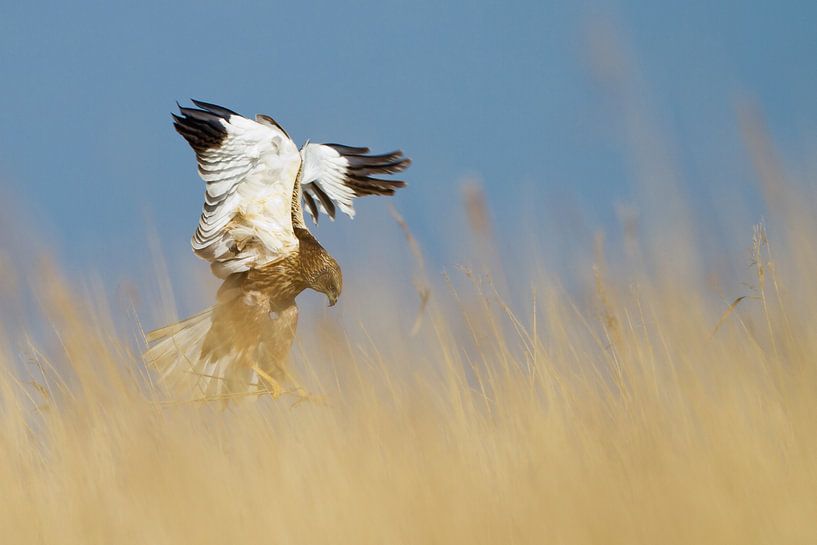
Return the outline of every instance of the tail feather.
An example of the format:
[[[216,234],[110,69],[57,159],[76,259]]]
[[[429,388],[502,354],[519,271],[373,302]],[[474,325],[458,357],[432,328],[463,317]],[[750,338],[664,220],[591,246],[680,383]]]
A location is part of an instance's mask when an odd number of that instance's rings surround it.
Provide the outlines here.
[[[150,332],[146,336],[147,343],[154,343],[143,355],[145,362],[157,371],[162,382],[171,389],[180,389],[186,387],[194,387],[200,384],[199,377],[204,370],[204,363],[201,357],[201,349],[212,324],[212,318],[213,308],[209,309],[186,319]]]
[[[205,319],[211,318],[213,307],[211,307],[199,313],[181,321],[151,331],[146,334],[146,340],[149,344],[171,336]]]
[[[227,336],[219,336],[211,333],[215,309],[211,308],[196,315],[181,321],[150,332],[145,338],[154,344],[144,354],[145,361],[157,371],[163,385],[172,391],[205,399],[224,398],[235,393],[248,391],[258,381],[253,379],[254,371],[248,366],[242,364],[242,350]],[[208,346],[207,353],[202,352],[206,342]],[[211,350],[214,345],[218,351]]]
[[[273,318],[263,309],[245,305],[240,298],[236,298],[181,321],[150,332],[145,337],[152,344],[142,357],[158,373],[162,384],[173,392],[188,397],[192,395],[198,399],[227,399],[245,394],[269,392],[271,385],[263,381],[276,380],[279,385],[287,380],[288,374],[285,369],[297,322],[297,309],[294,305]],[[264,380],[256,370],[261,369]]]

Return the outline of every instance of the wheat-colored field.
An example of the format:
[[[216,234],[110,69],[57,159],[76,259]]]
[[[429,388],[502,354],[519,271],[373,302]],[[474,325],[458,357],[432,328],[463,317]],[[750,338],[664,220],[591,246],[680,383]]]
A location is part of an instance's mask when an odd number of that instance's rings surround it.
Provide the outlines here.
[[[0,542],[10,544],[245,544],[538,543],[581,544],[816,543],[817,539],[817,253],[814,196],[779,177],[762,136],[748,138],[769,203],[769,219],[733,242],[742,276],[719,278],[692,238],[672,223],[653,236],[626,224],[621,244],[598,242],[575,267],[576,277],[558,279],[535,266],[535,248],[526,271],[503,271],[494,261],[505,241],[489,226],[479,191],[468,190],[466,200],[478,259],[466,268],[423,268],[421,250],[410,236],[404,249],[381,248],[413,257],[416,294],[404,298],[405,278],[378,278],[365,290],[351,288],[340,305],[347,319],[306,320],[294,354],[293,368],[323,401],[292,405],[295,397],[208,401],[168,398],[141,363],[138,323],[113,316],[93,290],[79,290],[52,266],[39,265],[39,275],[11,282],[14,267],[5,262],[2,370],[0,384]],[[28,336],[18,323],[15,293],[35,292],[39,329]],[[366,285],[365,268],[359,267],[357,285]]]

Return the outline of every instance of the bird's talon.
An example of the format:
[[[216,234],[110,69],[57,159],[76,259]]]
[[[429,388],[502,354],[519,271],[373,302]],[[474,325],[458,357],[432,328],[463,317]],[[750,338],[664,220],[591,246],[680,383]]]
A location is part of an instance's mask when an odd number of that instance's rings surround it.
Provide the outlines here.
[[[325,396],[314,395],[299,386],[293,392],[298,398],[291,404],[290,409],[294,408],[299,405],[305,402],[310,402],[322,406],[327,406],[328,402]]]
[[[254,365],[253,369],[266,384],[267,386],[268,392],[273,399],[276,399],[281,396],[284,392],[283,388],[280,383],[280,382],[258,367]]]

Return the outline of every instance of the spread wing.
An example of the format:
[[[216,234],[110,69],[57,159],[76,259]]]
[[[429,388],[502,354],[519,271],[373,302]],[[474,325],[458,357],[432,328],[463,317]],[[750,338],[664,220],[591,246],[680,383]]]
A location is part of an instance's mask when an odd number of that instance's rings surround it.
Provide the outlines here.
[[[292,196],[301,161],[298,149],[283,129],[270,117],[259,115],[252,121],[226,108],[194,100],[195,108],[180,107],[180,115],[173,115],[175,128],[187,141],[196,153],[199,174],[206,184],[205,201],[198,227],[191,241],[195,254],[210,262],[215,275],[223,279],[231,274],[257,268],[279,259],[296,250],[299,244],[292,227]]]
[[[405,186],[405,182],[398,180],[385,180],[375,176],[402,172],[412,163],[400,150],[380,155],[368,155],[369,148],[347,146],[336,144],[322,144],[306,143],[301,150],[303,165],[301,180],[304,203],[316,224],[319,210],[334,220],[337,205],[342,212],[353,218],[355,213],[353,203],[354,198],[369,195],[391,195],[398,189]]]

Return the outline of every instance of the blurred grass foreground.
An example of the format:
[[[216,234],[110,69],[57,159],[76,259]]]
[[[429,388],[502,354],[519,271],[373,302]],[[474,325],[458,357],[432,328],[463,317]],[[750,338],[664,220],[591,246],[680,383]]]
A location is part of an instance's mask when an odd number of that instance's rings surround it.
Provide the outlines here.
[[[16,314],[5,309],[0,403],[0,542],[11,544],[163,544],[606,543],[817,543],[817,304],[817,219],[813,194],[780,175],[763,134],[748,129],[748,143],[768,200],[769,219],[730,243],[739,248],[736,278],[711,278],[712,265],[680,224],[625,228],[620,244],[599,239],[571,280],[539,271],[535,248],[524,271],[502,270],[494,256],[507,243],[491,229],[482,195],[472,187],[465,198],[471,229],[450,236],[477,239],[475,264],[442,275],[424,270],[420,250],[403,219],[396,217],[410,239],[406,249],[376,248],[384,254],[414,255],[417,295],[366,302],[367,291],[349,288],[341,304],[346,319],[302,320],[292,367],[324,402],[292,405],[289,396],[223,402],[168,398],[141,361],[138,324],[123,329],[94,292],[84,296],[50,266],[27,283],[4,282],[5,302],[28,290],[36,294],[41,331],[29,334],[18,327]],[[371,284],[402,294],[406,278],[379,278]],[[366,286],[366,267],[349,274]],[[7,259],[4,280],[14,276]]]

